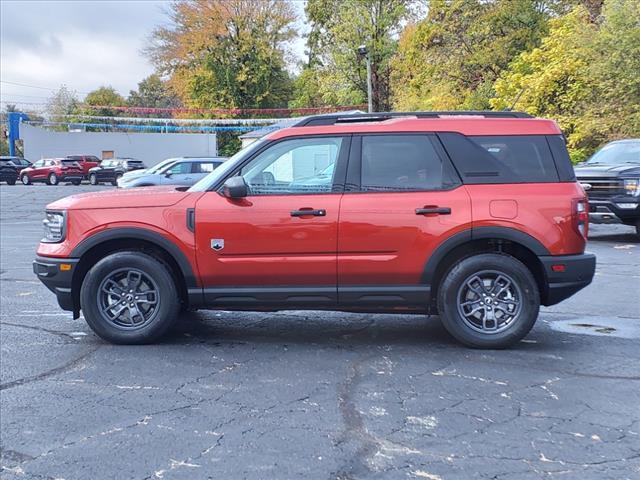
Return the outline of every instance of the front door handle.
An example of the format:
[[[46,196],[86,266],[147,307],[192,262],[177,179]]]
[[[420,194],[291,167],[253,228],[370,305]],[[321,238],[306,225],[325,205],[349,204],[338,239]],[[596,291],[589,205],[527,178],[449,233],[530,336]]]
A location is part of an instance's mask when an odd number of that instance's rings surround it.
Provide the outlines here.
[[[451,208],[447,207],[426,206],[422,208],[416,208],[415,211],[416,215],[451,215]]]
[[[302,208],[302,209],[291,211],[290,214],[292,217],[315,216],[326,216],[326,210],[322,209]]]

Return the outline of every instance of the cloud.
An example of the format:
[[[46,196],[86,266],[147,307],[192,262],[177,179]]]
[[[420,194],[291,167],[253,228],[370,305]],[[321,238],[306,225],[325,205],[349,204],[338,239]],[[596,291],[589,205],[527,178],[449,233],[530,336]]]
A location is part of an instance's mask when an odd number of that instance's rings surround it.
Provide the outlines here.
[[[168,21],[163,12],[168,5],[165,1],[74,1],[70,2],[32,1],[0,1],[1,36],[0,67],[2,80],[56,89],[62,84],[79,92],[88,92],[102,85],[111,85],[124,95],[136,87],[138,82],[153,71],[153,67],[140,52],[154,27]],[[52,92],[46,90],[24,87],[2,83],[0,91],[3,100],[11,100],[36,102],[45,100]]]

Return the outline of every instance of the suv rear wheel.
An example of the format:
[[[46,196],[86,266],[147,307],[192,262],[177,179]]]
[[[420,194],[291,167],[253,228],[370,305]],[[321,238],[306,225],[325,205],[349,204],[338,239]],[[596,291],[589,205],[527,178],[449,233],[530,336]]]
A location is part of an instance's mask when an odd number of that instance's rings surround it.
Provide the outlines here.
[[[57,185],[59,182],[57,175],[54,173],[50,173],[48,177],[47,178],[47,184],[50,185]]]
[[[164,335],[178,316],[180,309],[175,283],[169,268],[158,260],[144,253],[124,251],[112,254],[99,261],[87,274],[83,282],[80,295],[81,305],[85,319],[93,331],[102,338],[112,343],[125,344],[139,344],[152,343]]]
[[[439,287],[438,298],[438,307],[442,322],[449,333],[461,342],[469,346],[480,348],[504,348],[519,342],[531,330],[538,316],[540,301],[539,291],[535,280],[528,268],[515,258],[505,254],[479,254],[463,260],[450,269]]]

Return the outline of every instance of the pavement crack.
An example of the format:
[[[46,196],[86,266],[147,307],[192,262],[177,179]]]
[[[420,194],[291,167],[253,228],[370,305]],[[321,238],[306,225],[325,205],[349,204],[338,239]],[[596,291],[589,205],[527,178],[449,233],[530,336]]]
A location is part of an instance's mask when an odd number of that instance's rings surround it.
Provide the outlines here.
[[[67,362],[62,365],[36,375],[25,377],[1,384],[0,385],[0,391],[6,390],[27,384],[44,380],[50,377],[70,370],[74,368],[102,347],[102,345],[97,345],[79,356]]]

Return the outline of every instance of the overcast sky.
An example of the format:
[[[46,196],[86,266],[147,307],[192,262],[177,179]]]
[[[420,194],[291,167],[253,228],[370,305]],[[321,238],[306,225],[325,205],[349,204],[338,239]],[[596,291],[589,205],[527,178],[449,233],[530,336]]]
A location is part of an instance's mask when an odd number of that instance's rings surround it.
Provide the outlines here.
[[[127,95],[141,79],[153,72],[153,68],[140,52],[154,27],[167,23],[167,17],[164,12],[168,6],[168,0],[78,0],[74,1],[38,0],[0,0],[1,37],[0,42],[0,101],[7,103],[44,103],[49,96],[63,84],[76,91],[80,99],[88,92],[102,85],[111,85],[123,95]],[[294,45],[295,52],[301,54],[304,47],[302,39]],[[298,2],[295,7],[302,14],[303,2]]]

